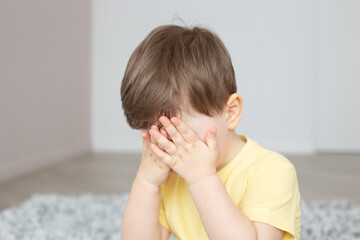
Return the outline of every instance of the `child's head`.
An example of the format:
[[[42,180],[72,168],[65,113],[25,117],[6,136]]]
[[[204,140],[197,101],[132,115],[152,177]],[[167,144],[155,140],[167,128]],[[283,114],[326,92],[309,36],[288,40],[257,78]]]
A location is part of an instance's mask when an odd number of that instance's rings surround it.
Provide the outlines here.
[[[159,117],[163,115],[170,117],[175,116],[181,112],[191,110],[210,117],[214,117],[222,112],[229,97],[237,91],[235,76],[231,60],[228,52],[224,45],[217,35],[209,30],[200,27],[188,28],[172,25],[164,25],[156,28],[143,40],[130,57],[121,86],[121,94],[122,106],[129,125],[136,129],[148,129],[152,124],[156,123]]]

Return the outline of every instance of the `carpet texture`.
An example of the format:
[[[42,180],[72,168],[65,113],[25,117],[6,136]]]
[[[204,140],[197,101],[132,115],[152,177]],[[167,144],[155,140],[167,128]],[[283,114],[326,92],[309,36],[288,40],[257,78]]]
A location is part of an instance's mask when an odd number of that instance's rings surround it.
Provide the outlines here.
[[[99,196],[90,194],[76,195],[38,194],[32,196],[29,200],[17,206],[5,210],[0,213],[0,240],[7,240],[116,240],[120,240],[121,219],[128,196],[128,194]],[[360,203],[351,203],[343,200],[328,202],[315,202],[302,200],[301,204],[302,214],[302,219],[301,240],[353,240],[360,239]]]

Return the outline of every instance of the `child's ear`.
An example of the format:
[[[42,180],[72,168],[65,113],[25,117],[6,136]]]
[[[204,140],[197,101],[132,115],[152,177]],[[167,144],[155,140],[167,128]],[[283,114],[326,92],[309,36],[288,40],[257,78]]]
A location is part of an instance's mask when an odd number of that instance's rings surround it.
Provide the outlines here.
[[[241,119],[242,115],[242,99],[239,93],[234,93],[228,98],[225,109],[226,113],[226,118],[228,125],[228,129],[230,130],[234,130],[238,125]]]

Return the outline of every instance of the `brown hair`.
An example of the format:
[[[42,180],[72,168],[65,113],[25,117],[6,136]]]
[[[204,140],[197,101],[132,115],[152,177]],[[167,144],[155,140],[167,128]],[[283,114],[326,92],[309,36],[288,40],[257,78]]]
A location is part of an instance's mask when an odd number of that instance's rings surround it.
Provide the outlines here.
[[[208,116],[214,116],[223,111],[228,97],[237,91],[234,71],[228,51],[217,35],[210,30],[200,27],[187,28],[175,25],[164,25],[153,29],[134,51],[128,62],[121,85],[121,98],[123,110],[129,125],[136,129],[146,129],[156,122],[161,115],[171,117],[180,112],[180,107],[188,106],[197,111]]]

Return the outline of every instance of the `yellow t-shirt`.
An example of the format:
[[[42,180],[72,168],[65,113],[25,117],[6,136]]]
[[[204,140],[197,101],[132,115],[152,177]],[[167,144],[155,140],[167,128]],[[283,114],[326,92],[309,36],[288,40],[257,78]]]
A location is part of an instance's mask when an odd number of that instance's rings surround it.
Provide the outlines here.
[[[243,148],[237,156],[217,173],[222,180],[230,197],[239,210],[247,216],[252,221],[256,221],[266,223],[282,230],[285,232],[282,239],[300,239],[301,212],[300,211],[300,196],[296,172],[294,166],[283,156],[275,152],[269,150],[262,147],[256,142],[244,135],[239,135],[246,143]],[[175,235],[175,239],[190,240],[197,240],[208,239],[196,207],[193,201],[187,185],[186,181],[174,173],[171,173],[168,178],[161,187],[161,203],[159,219],[161,225],[162,225]]]

